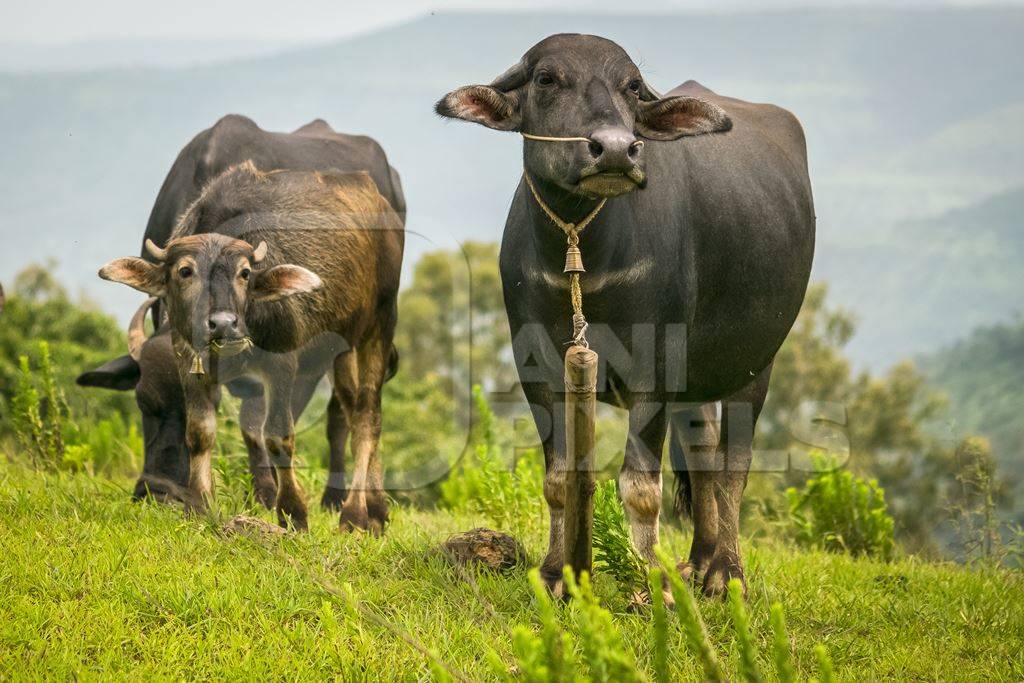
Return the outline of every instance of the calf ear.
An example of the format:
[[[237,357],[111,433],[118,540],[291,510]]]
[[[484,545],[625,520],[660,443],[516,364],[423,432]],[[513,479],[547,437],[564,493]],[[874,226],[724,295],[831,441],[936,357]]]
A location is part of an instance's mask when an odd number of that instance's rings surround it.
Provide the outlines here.
[[[165,294],[164,275],[164,266],[160,264],[154,264],[138,257],[127,257],[114,260],[102,267],[99,271],[99,277],[106,280],[122,283],[152,296],[161,297]]]
[[[255,273],[251,281],[251,296],[253,301],[273,301],[294,295],[313,291],[320,288],[323,283],[317,275],[308,269],[295,265],[279,265],[260,272]]]
[[[674,96],[649,102],[641,101],[636,126],[638,134],[650,139],[664,141],[673,140],[686,136],[690,136],[729,131],[732,126],[731,120],[721,107],[698,98],[679,96]]]
[[[135,388],[140,378],[140,365],[130,357],[126,355],[110,361],[98,368],[86,372],[76,377],[76,382],[79,386],[103,388],[121,391],[125,391]]]
[[[490,86],[480,85],[471,85],[460,88],[445,95],[435,106],[436,113],[444,117],[460,119],[480,124],[496,130],[509,131],[518,131],[521,124],[521,115],[518,92],[506,93]]]

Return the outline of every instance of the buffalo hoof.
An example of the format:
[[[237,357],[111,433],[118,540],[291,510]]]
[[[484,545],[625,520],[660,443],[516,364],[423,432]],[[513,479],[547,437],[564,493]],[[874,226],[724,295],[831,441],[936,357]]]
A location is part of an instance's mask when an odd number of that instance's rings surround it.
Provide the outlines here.
[[[344,489],[326,487],[322,497],[320,504],[323,509],[329,511],[340,511],[347,496],[347,491]]]
[[[266,480],[260,480],[254,481],[253,488],[253,495],[256,501],[265,508],[269,510],[274,508],[275,503],[277,496],[277,486],[271,477]]]
[[[308,531],[308,517],[305,510],[299,510],[288,513],[278,508],[278,522],[279,526],[285,529],[291,529],[298,532],[304,532]]]
[[[693,585],[700,585],[704,574],[694,563],[687,561],[682,561],[677,564],[677,571],[684,582]]]
[[[382,535],[384,527],[383,521],[369,514],[367,507],[364,502],[363,504],[343,504],[340,514],[339,525],[340,531],[344,533],[363,532],[376,536]]]
[[[569,596],[565,585],[562,567],[560,566],[561,560],[561,556],[555,561],[546,560],[541,566],[539,571],[541,579],[551,596],[556,599],[567,600]]]
[[[723,597],[727,594],[729,580],[738,579],[742,585],[742,594],[745,600],[747,593],[747,588],[743,570],[739,557],[731,554],[722,554],[715,557],[712,561],[703,579],[703,593],[707,598]]]

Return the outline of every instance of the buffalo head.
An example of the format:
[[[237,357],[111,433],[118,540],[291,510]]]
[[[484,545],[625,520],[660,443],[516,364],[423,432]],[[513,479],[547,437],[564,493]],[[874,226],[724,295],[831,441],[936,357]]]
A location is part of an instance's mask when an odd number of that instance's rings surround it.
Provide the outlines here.
[[[441,116],[466,120],[499,130],[516,131],[535,136],[583,138],[572,142],[552,142],[527,139],[524,148],[524,166],[529,173],[573,193],[589,197],[612,197],[646,186],[643,139],[663,141],[731,129],[731,121],[720,107],[697,98],[680,96],[662,98],[650,88],[627,53],[614,42],[593,35],[559,34],[544,39],[528,51],[521,61],[488,85],[469,85],[448,93],[434,107]]]
[[[265,241],[254,248],[247,242],[215,233],[206,233],[173,239],[163,250],[147,239],[146,248],[155,263],[136,257],[117,258],[98,271],[101,278],[125,284],[165,301],[171,328],[194,349],[210,349],[225,356],[247,347],[248,332],[245,321],[245,310],[249,302],[272,301],[317,289],[322,284],[318,276],[303,267],[292,265],[281,265],[254,271],[268,253]]]

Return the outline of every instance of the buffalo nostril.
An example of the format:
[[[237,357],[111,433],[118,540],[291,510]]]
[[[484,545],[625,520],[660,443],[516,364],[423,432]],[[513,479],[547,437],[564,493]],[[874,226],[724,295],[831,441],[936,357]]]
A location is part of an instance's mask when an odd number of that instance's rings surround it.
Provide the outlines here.
[[[208,326],[209,330],[214,331],[217,329],[217,323],[214,319],[209,319],[208,322]]]
[[[629,146],[628,151],[628,155],[631,159],[635,159],[639,154],[645,143],[641,140],[636,140]]]
[[[603,153],[604,149],[601,143],[595,140],[590,140],[588,144],[589,151],[594,158],[598,158]]]

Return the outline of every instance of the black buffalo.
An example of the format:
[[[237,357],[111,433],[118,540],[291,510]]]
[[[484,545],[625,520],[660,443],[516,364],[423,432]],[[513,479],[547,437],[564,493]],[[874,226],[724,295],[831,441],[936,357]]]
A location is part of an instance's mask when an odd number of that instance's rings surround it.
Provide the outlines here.
[[[180,151],[159,192],[142,241],[151,240],[159,247],[165,246],[180,216],[192,205],[207,185],[231,167],[250,160],[260,170],[367,172],[379,191],[404,222],[406,208],[400,180],[379,144],[369,137],[338,133],[319,118],[291,133],[267,132],[246,117],[229,114],[196,136]],[[134,389],[143,420],[145,455],[143,470],[132,495],[181,498],[189,480],[189,454],[185,446],[185,407],[169,331],[165,323],[149,340],[140,339],[143,315],[136,315],[130,339],[136,347],[133,353],[112,360],[77,377],[79,385],[121,390]],[[265,445],[257,427],[263,420],[262,390],[257,383],[238,381],[227,386],[232,393],[243,398],[240,421],[249,456],[257,498],[269,507],[277,494]],[[346,495],[343,460],[349,426],[338,398],[332,395],[327,414],[331,472],[321,504],[339,509]],[[326,370],[314,355],[300,363],[293,394],[293,415],[301,415]],[[235,218],[230,207],[222,207],[223,216],[203,216],[205,222],[212,225]],[[392,351],[389,376],[394,373],[398,358]],[[161,321],[157,303],[154,307],[154,321]],[[143,248],[142,257],[151,258]]]
[[[695,532],[689,559],[679,567],[690,580],[702,580],[705,594],[720,594],[731,577],[744,580],[738,538],[740,500],[751,464],[753,428],[765,399],[774,356],[790,330],[804,297],[814,250],[815,221],[804,136],[797,118],[779,107],[723,97],[691,80],[662,96],[651,89],[630,57],[616,44],[601,37],[565,34],[548,37],[529,50],[521,61],[490,84],[460,87],[437,102],[438,114],[537,136],[586,138],[573,141],[525,140],[524,169],[549,208],[564,221],[577,222],[611,198],[581,235],[583,308],[590,325],[586,336],[603,361],[599,376],[599,399],[629,410],[629,431],[619,485],[635,545],[645,558],[653,561],[661,506],[661,455],[669,425],[673,426],[673,463],[684,505],[692,510]],[[501,276],[520,379],[543,440],[547,470],[544,491],[551,515],[550,546],[541,570],[553,591],[561,591],[564,432],[558,408],[563,387],[563,343],[572,336],[568,283],[563,271],[566,240],[522,180],[507,218],[501,249]]]

